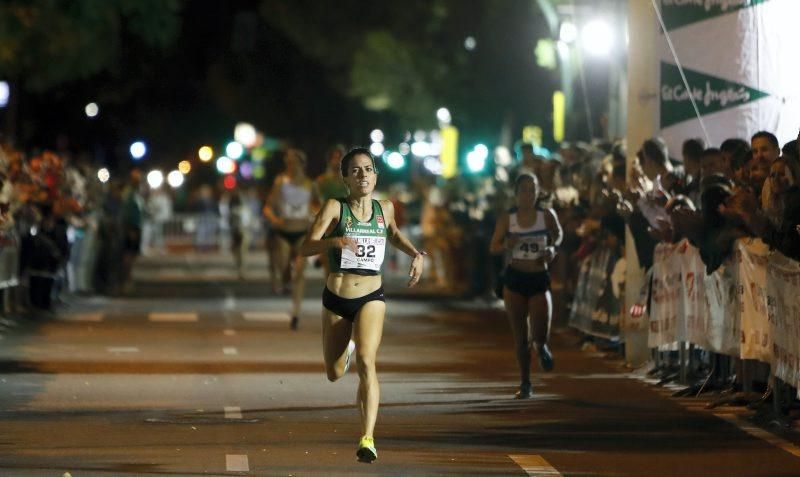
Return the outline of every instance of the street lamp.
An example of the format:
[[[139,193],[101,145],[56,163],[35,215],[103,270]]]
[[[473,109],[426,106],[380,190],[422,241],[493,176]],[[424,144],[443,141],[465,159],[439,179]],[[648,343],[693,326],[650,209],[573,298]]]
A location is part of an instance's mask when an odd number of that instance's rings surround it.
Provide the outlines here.
[[[584,25],[581,34],[582,45],[588,54],[598,57],[608,56],[614,44],[614,35],[612,30],[608,23],[601,19],[593,19]]]

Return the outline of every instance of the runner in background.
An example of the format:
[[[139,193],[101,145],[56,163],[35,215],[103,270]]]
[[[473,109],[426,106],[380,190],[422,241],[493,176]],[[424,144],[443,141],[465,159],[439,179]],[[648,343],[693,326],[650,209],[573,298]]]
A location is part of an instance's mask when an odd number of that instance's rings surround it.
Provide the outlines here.
[[[305,259],[299,253],[301,245],[307,233],[315,195],[313,184],[306,174],[306,155],[298,149],[289,149],[284,156],[285,171],[277,176],[269,194],[263,211],[264,215],[271,225],[271,240],[274,240],[276,265],[279,271],[277,282],[273,282],[273,291],[286,293],[291,282],[292,308],[291,329],[296,330],[298,326],[305,283]]]
[[[340,169],[345,150],[342,145],[336,145],[329,148],[326,154],[327,162],[327,167],[325,172],[316,178],[315,183],[317,194],[321,202],[324,203],[329,199],[345,198],[348,194],[348,190],[342,178]],[[327,258],[327,254],[322,253],[318,259],[320,264],[323,266],[326,277],[330,269]]]
[[[539,190],[538,180],[533,173],[523,172],[515,180],[515,206],[497,220],[489,251],[494,254],[505,253],[507,257],[504,281],[503,297],[513,336],[520,373],[520,387],[516,395],[519,400],[532,397],[532,387],[530,379],[531,351],[536,348],[541,368],[545,371],[553,370],[553,359],[548,343],[552,311],[552,302],[548,266],[556,256],[556,249],[561,243],[563,233],[555,212],[551,209],[537,209]]]
[[[357,404],[361,414],[362,435],[357,450],[358,460],[370,463],[378,457],[374,441],[374,431],[379,405],[379,386],[376,369],[376,357],[381,340],[386,309],[381,272],[386,250],[386,240],[413,259],[410,266],[408,287],[417,285],[423,270],[423,253],[417,250],[398,228],[392,203],[388,200],[380,201],[371,198],[378,178],[374,158],[366,148],[356,148],[347,153],[342,160],[341,173],[350,192],[346,198],[327,200],[313,223],[309,236],[302,248],[303,255],[310,256],[320,253],[328,253],[330,268],[322,298],[323,310],[323,351],[328,380],[336,381],[347,373],[354,350],[358,359],[359,385],[357,395]]]

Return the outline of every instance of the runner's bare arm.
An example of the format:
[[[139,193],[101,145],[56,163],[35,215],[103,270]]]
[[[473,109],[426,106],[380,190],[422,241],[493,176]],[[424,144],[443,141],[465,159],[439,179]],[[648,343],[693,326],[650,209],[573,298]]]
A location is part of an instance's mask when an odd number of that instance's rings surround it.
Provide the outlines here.
[[[351,248],[355,253],[356,249],[354,240],[344,237],[334,237],[326,239],[322,238],[325,233],[333,222],[338,220],[341,213],[341,205],[336,199],[329,199],[325,203],[320,211],[316,216],[309,233],[300,248],[300,254],[304,256],[311,256],[326,252],[330,247],[345,248]]]
[[[563,239],[563,230],[558,219],[556,212],[552,209],[545,209],[545,217],[552,241],[552,246],[559,247]]]
[[[493,235],[490,244],[490,254],[502,254],[505,250],[505,236],[508,229],[509,216],[505,212],[497,221]]]
[[[412,257],[413,257],[420,253],[407,237],[400,231],[396,224],[395,217],[394,207],[391,201],[383,200],[380,203],[386,218],[387,226],[387,236],[390,243],[404,253]]]
[[[277,201],[277,196],[283,176],[279,175],[271,188],[264,205],[262,212],[265,218],[273,225],[279,225],[282,219],[276,215],[274,211]]]

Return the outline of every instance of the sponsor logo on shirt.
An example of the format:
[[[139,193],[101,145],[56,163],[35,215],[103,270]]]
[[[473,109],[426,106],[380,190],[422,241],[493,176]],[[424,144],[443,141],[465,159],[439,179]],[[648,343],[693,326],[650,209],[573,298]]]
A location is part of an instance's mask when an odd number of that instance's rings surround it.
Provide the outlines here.
[[[378,215],[377,218],[377,226],[382,229],[385,228],[384,219],[382,215]]]

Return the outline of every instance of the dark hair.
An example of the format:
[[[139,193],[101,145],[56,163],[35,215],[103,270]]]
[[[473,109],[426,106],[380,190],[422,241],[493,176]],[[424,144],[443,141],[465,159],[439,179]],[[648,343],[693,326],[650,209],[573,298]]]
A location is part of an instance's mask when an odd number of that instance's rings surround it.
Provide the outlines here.
[[[534,185],[538,192],[539,186],[539,182],[537,177],[534,173],[526,172],[525,173],[519,174],[516,178],[514,182],[514,193],[516,194],[523,179],[529,179],[533,181]]]
[[[374,169],[376,173],[378,172],[375,158],[367,148],[361,147],[356,147],[347,152],[342,158],[340,166],[340,170],[343,177],[347,177],[349,168],[351,163],[355,156],[360,155],[364,155],[370,158]]]
[[[777,138],[773,133],[766,131],[759,131],[754,134],[751,138],[751,142],[758,138],[763,138],[767,139],[774,148],[780,149],[779,142]]]
[[[660,137],[656,137],[644,141],[640,150],[640,153],[657,163],[666,166],[668,162],[668,150],[665,142]],[[645,159],[642,157],[637,153],[641,160]]]
[[[705,144],[701,139],[697,138],[693,138],[685,141],[682,146],[682,153],[689,159],[695,160],[699,160],[705,148]]]
[[[785,144],[782,149],[782,155],[786,156],[790,156],[796,160],[800,160],[800,149],[798,146],[798,142],[795,138],[795,140],[790,141]]]
[[[716,156],[721,154],[721,150],[716,148],[707,148],[701,152],[700,158],[703,159],[709,157]]]

